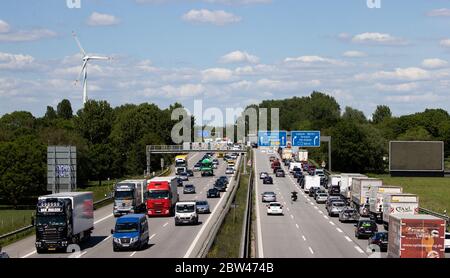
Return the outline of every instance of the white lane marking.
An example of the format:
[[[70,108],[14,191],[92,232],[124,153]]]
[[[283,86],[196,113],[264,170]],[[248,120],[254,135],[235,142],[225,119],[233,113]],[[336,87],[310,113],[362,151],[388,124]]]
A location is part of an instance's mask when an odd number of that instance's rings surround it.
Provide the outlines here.
[[[305,242],[306,241],[306,237],[304,236],[302,236],[302,238]]]
[[[111,217],[113,217],[113,214],[111,214],[98,220],[94,222],[94,226],[95,225]]]
[[[313,207],[317,210],[320,209],[316,206]]]
[[[360,247],[355,245],[354,248],[360,253],[364,253],[364,252]]]
[[[167,222],[162,226],[165,227],[170,223]]]
[[[339,233],[343,233],[343,232],[340,228],[336,228],[336,229]]]
[[[310,199],[308,198],[306,198],[308,201],[312,203]]]
[[[312,248],[310,247],[308,247],[308,248],[312,255],[313,253],[314,255],[314,252]]]
[[[289,210],[291,209],[287,208],[288,211],[291,211]]]
[[[328,216],[324,215],[323,216],[324,218],[328,220],[329,219]]]
[[[69,258],[79,258],[86,254],[87,252],[88,251],[83,251],[85,252],[77,253],[73,254],[68,257]]]
[[[314,203],[312,202],[309,203],[314,206]]]
[[[286,202],[284,202],[284,205],[286,205]]]
[[[319,213],[322,214],[323,214],[323,212],[319,210]]]
[[[295,224],[297,229],[299,229],[299,225],[297,224]]]
[[[335,226],[335,224],[331,221],[328,222],[333,226]]]
[[[149,240],[156,236],[156,234],[154,234],[150,236],[149,239]]]
[[[352,242],[352,240],[347,236],[345,236],[345,237],[348,242]]]
[[[136,251],[131,254],[130,253],[130,257],[133,257],[136,253]]]
[[[31,256],[37,253],[36,251],[33,251],[21,257],[22,258],[26,258]]]
[[[294,217],[291,213],[290,217],[293,219]]]
[[[112,235],[110,235],[108,236],[99,243],[103,243],[103,242],[108,240],[108,239],[112,237]]]

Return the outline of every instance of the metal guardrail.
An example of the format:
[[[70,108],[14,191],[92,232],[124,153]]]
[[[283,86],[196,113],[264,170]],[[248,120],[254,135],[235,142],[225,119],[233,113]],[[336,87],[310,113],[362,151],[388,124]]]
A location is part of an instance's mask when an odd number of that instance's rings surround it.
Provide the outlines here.
[[[250,258],[251,234],[252,213],[253,207],[253,192],[254,180],[253,167],[251,167],[247,195],[247,200],[246,209],[244,215],[242,233],[240,249],[240,258]]]

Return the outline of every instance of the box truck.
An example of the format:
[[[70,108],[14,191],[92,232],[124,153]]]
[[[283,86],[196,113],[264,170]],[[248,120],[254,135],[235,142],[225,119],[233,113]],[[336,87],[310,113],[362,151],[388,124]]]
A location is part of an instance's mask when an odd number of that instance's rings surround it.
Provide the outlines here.
[[[141,212],[145,211],[145,202],[144,197],[147,180],[143,179],[141,180],[125,180],[118,183],[114,186],[114,200],[113,213],[115,217],[131,213]]]
[[[418,214],[419,210],[419,197],[414,194],[398,194],[385,193],[383,196],[383,211],[382,216],[384,228],[388,231],[389,225],[389,219],[390,215],[401,214],[406,214],[413,215]]]
[[[301,148],[298,152],[298,161],[303,162],[308,162],[308,150],[303,150]]]
[[[369,196],[369,209],[371,216],[371,218],[377,221],[378,222],[382,222],[383,202],[383,194],[400,194],[403,192],[402,187],[398,186],[383,185],[379,187],[374,187],[370,189]]]
[[[359,212],[361,216],[365,217],[369,216],[369,192],[371,188],[378,187],[382,186],[382,179],[369,178],[355,177],[352,179],[351,194],[351,200],[353,205]]]
[[[39,197],[36,210],[36,217],[35,222],[36,236],[35,245],[37,253],[42,253],[46,251],[57,251],[66,252],[68,247],[72,244],[77,244],[90,238],[92,230],[94,229],[93,196],[92,192],[67,192],[48,195]]]
[[[307,175],[306,177],[305,175],[304,189],[305,193],[309,193],[310,189],[315,187],[316,188],[320,188],[320,176],[313,176]]]
[[[421,215],[398,214],[389,216],[389,224],[390,228],[388,236],[388,258],[445,258],[445,236],[446,222],[445,220],[434,216],[421,214]]]
[[[351,191],[352,179],[355,177],[367,177],[367,176],[357,173],[342,173],[341,176],[341,180],[339,184],[340,188],[340,195],[346,199],[346,200],[350,200],[351,198]]]
[[[340,187],[341,175],[330,175],[329,178],[329,184],[324,187],[328,187],[329,195],[337,196],[340,195]]]
[[[290,148],[285,148],[283,149],[282,150],[282,155],[281,153],[282,160],[283,162],[287,161],[291,161],[292,159],[292,149]]]

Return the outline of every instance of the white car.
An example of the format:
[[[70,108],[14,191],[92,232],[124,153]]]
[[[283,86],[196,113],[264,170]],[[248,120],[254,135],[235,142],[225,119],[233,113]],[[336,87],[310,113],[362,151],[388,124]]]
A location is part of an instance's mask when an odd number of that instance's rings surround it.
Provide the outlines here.
[[[230,167],[227,167],[226,171],[224,172],[227,174],[234,174],[234,168]]]
[[[278,202],[272,202],[267,205],[267,215],[283,215],[283,206]]]

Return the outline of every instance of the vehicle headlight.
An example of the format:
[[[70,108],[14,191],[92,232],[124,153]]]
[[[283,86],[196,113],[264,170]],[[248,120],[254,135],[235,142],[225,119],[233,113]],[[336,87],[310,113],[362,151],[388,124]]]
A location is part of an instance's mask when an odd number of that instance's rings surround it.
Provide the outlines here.
[[[120,239],[118,238],[113,238],[113,241],[116,243],[120,243]]]
[[[133,242],[139,241],[137,240],[139,239],[138,236],[131,238],[130,242],[132,243]]]

